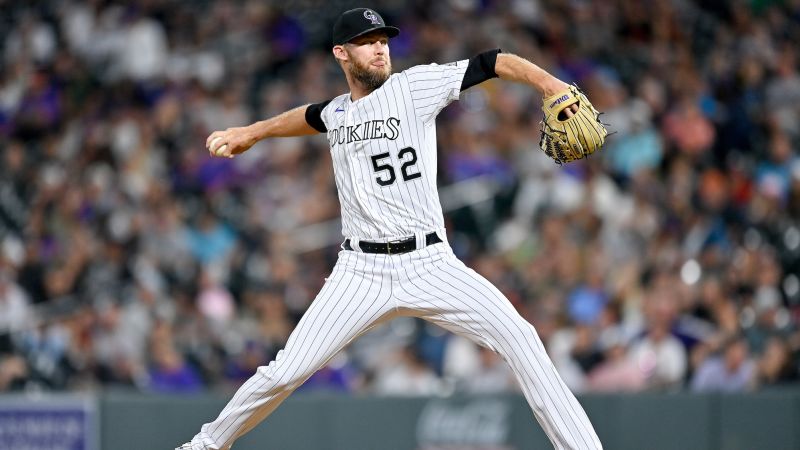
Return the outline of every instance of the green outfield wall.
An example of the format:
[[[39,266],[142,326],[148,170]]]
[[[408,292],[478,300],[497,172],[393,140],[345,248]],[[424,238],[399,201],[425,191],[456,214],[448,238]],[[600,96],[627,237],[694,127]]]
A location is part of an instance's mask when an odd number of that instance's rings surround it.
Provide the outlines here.
[[[234,445],[234,450],[526,450],[551,448],[523,398],[516,396],[424,398],[361,398],[297,394],[288,399],[274,414]],[[740,395],[650,394],[624,395],[588,395],[579,397],[607,449],[653,450],[664,449],[800,450],[800,390]],[[129,450],[172,449],[198,431],[201,424],[215,417],[227,399],[221,396],[144,396],[136,394],[107,394],[97,397],[38,397],[0,396],[0,448],[49,449],[53,437],[41,433],[71,437],[71,450]],[[62,417],[71,422],[60,427],[55,420]],[[20,436],[35,432],[41,435]]]

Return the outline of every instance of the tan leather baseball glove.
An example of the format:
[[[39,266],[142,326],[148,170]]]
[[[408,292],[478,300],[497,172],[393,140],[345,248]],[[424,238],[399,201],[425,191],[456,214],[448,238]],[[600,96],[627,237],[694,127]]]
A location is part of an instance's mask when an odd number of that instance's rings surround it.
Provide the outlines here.
[[[582,91],[575,85],[571,85],[566,89],[544,99],[542,108],[544,112],[542,123],[540,146],[543,151],[559,165],[587,157],[601,148],[608,133],[606,127],[599,119],[600,114],[594,107]],[[578,104],[578,110],[572,117],[568,117],[564,109],[574,104]]]

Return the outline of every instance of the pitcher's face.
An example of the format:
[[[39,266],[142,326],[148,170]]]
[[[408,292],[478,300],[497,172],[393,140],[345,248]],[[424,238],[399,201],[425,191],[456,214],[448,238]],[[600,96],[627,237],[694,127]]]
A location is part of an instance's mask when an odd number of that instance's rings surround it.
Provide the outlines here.
[[[360,36],[341,46],[346,54],[348,59],[343,60],[343,67],[351,76],[353,80],[360,82],[364,87],[370,91],[377,89],[388,79],[392,72],[390,54],[388,43],[388,36],[383,32],[374,32]]]

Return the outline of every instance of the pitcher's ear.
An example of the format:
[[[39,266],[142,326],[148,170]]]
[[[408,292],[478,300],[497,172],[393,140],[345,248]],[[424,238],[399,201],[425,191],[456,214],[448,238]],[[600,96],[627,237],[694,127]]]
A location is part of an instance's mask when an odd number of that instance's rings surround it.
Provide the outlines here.
[[[337,60],[345,61],[349,59],[346,51],[342,45],[337,45],[333,47],[332,52],[334,56]]]

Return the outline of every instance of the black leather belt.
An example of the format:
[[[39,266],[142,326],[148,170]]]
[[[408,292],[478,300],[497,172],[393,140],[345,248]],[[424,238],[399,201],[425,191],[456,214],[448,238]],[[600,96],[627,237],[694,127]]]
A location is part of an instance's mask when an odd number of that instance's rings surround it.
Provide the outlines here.
[[[383,254],[398,254],[407,253],[416,250],[416,238],[412,237],[407,239],[388,242],[379,242],[359,241],[359,247],[364,253]],[[436,232],[431,232],[425,236],[425,246],[443,242]],[[353,250],[350,239],[346,239],[343,244],[345,250]]]

